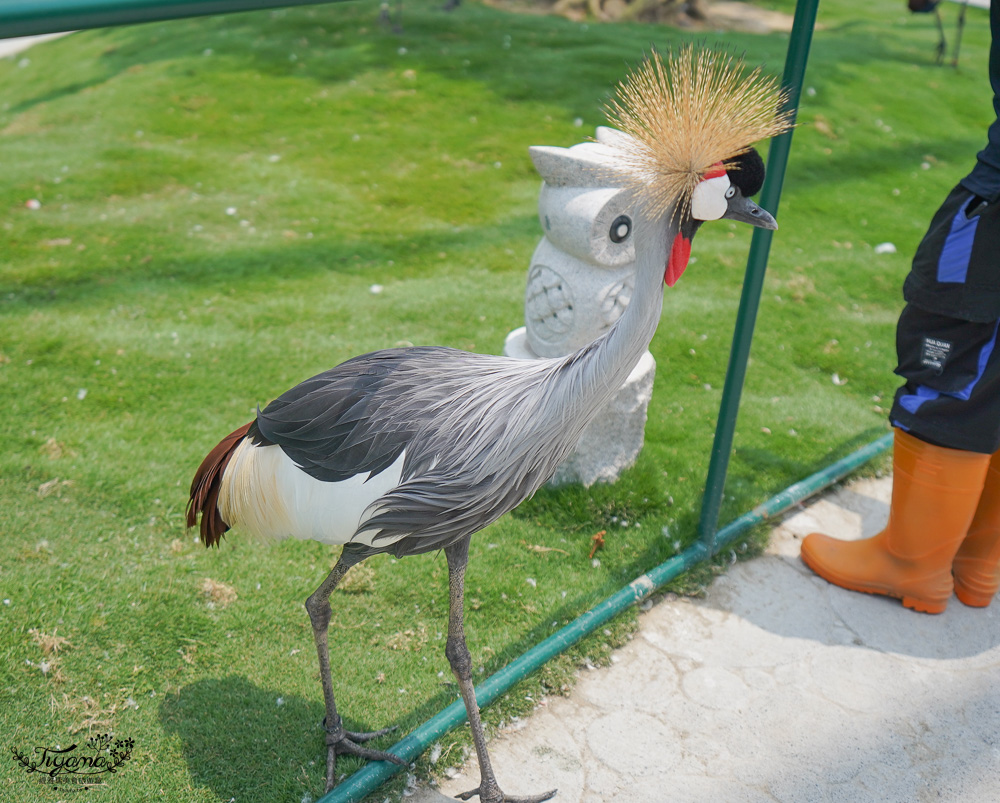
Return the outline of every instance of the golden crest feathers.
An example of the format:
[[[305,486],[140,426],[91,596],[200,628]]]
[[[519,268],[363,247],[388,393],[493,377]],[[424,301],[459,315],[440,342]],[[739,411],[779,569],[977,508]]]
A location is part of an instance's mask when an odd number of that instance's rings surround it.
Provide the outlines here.
[[[629,136],[617,138],[614,145],[637,190],[641,191],[651,214],[658,217],[674,207],[675,214],[687,212],[694,188],[716,164],[725,164],[750,148],[756,141],[782,133],[791,126],[791,113],[782,111],[785,97],[775,78],[764,75],[759,67],[747,73],[743,60],[728,53],[686,45],[677,54],[669,53],[666,61],[655,51],[618,86],[617,97],[605,107],[610,124]]]

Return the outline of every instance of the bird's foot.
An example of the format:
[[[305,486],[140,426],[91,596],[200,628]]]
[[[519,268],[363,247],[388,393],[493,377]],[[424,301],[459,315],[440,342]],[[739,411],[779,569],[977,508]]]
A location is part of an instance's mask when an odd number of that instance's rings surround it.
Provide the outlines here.
[[[554,797],[558,790],[554,789],[540,795],[521,797],[515,797],[507,796],[494,786],[494,790],[493,794],[481,791],[482,786],[456,796],[457,799],[468,800],[479,795],[481,803],[541,803]]]
[[[329,726],[324,717],[323,726],[326,733],[326,743],[328,747],[326,793],[330,792],[335,783],[336,756],[341,755],[350,755],[372,761],[386,761],[400,765],[406,764],[403,760],[389,752],[370,749],[362,746],[363,743],[396,730],[395,726],[372,732],[353,732],[345,730],[341,719],[338,715],[333,726]]]
[[[361,746],[365,742],[379,737],[396,730],[394,726],[371,732],[352,732],[345,729],[339,715],[333,726],[328,726],[324,717],[323,726],[326,734],[326,743],[329,749],[333,750],[338,754],[347,754],[370,760],[377,760],[388,761],[401,765],[405,763],[402,759],[388,752],[371,749]]]

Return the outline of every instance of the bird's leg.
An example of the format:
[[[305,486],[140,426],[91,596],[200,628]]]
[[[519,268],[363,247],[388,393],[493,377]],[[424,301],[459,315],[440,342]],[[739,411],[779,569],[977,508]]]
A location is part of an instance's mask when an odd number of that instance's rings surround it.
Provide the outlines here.
[[[469,538],[446,548],[449,571],[449,613],[446,655],[457,681],[467,712],[480,769],[481,781],[477,788],[459,795],[458,799],[467,800],[478,795],[482,803],[540,803],[555,795],[555,789],[541,795],[526,797],[509,797],[504,795],[497,782],[491,764],[487,749],[477,701],[471,678],[471,656],[467,646],[464,631],[464,580],[468,557]]]
[[[935,7],[934,11],[939,34],[939,41],[936,50],[936,62],[938,65],[942,64],[946,51],[947,46],[944,28],[939,9]]]
[[[395,729],[391,727],[379,731],[364,733],[351,732],[344,729],[342,721],[337,711],[333,692],[328,643],[328,628],[332,612],[329,600],[330,595],[350,568],[360,562],[360,558],[344,551],[331,572],[312,595],[306,601],[305,605],[311,621],[318,657],[326,714],[323,724],[326,732],[327,756],[326,793],[332,789],[335,782],[336,758],[338,754],[345,753],[370,760],[382,760],[400,764],[405,763],[396,756],[389,753],[361,747],[359,743],[381,736]]]
[[[954,52],[951,66],[958,67],[960,45],[965,24],[965,18],[968,3],[963,3],[960,8],[956,32],[956,40],[954,48]]]

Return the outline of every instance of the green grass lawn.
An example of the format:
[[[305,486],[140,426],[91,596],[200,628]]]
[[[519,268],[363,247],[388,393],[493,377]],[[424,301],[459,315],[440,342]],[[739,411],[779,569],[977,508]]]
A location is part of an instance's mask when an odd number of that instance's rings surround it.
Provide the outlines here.
[[[521,324],[525,271],[541,230],[535,213],[539,181],[526,151],[530,144],[571,145],[592,135],[610,91],[646,49],[696,40],[727,43],[780,75],[788,36],[694,34],[643,25],[602,25],[507,13],[466,2],[453,14],[407,0],[400,35],[380,28],[374,3],[352,3],[79,33],[0,61],[0,390],[4,402],[0,429],[0,723],[5,750],[70,744],[107,731],[136,741],[132,759],[98,796],[106,801],[297,801],[320,796],[323,772],[322,701],[304,600],[325,576],[336,554],[315,543],[253,544],[234,534],[208,553],[183,526],[186,493],[193,471],[210,446],[289,386],[360,352],[409,342],[498,353],[507,331]],[[990,119],[987,15],[970,8],[959,70],[933,66],[934,19],[909,15],[897,0],[847,1],[822,6],[759,318],[722,518],[724,524],[781,489],[881,435],[894,388],[894,326],[910,256],[939,201],[972,164]],[[653,348],[658,373],[639,465],[614,486],[547,491],[474,538],[469,572],[467,629],[477,671],[487,675],[634,577],[692,543],[750,235],[747,228],[720,223],[698,234],[694,263],[668,298]],[[410,730],[456,697],[444,653],[447,572],[443,555],[371,559],[335,597],[331,638],[337,697],[349,726]],[[631,614],[511,692],[486,714],[492,727],[570,683],[574,661],[599,660],[635,626]],[[3,800],[37,801],[39,787],[8,757],[0,788]],[[445,739],[437,765],[421,760],[419,775],[459,762],[465,735]],[[609,531],[597,567],[588,559],[592,534]],[[399,797],[400,778],[371,798]],[[896,254],[873,254],[883,241],[896,244]]]

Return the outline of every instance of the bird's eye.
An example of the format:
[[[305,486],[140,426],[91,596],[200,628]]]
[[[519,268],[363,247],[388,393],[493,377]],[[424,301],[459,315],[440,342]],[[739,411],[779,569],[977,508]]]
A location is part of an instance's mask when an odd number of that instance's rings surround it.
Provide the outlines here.
[[[609,236],[612,242],[616,243],[620,243],[627,239],[631,231],[632,223],[631,218],[626,215],[621,215],[614,220],[610,227]]]
[[[730,199],[734,196],[736,192],[736,188],[734,186],[730,186],[725,193],[725,198]]]

